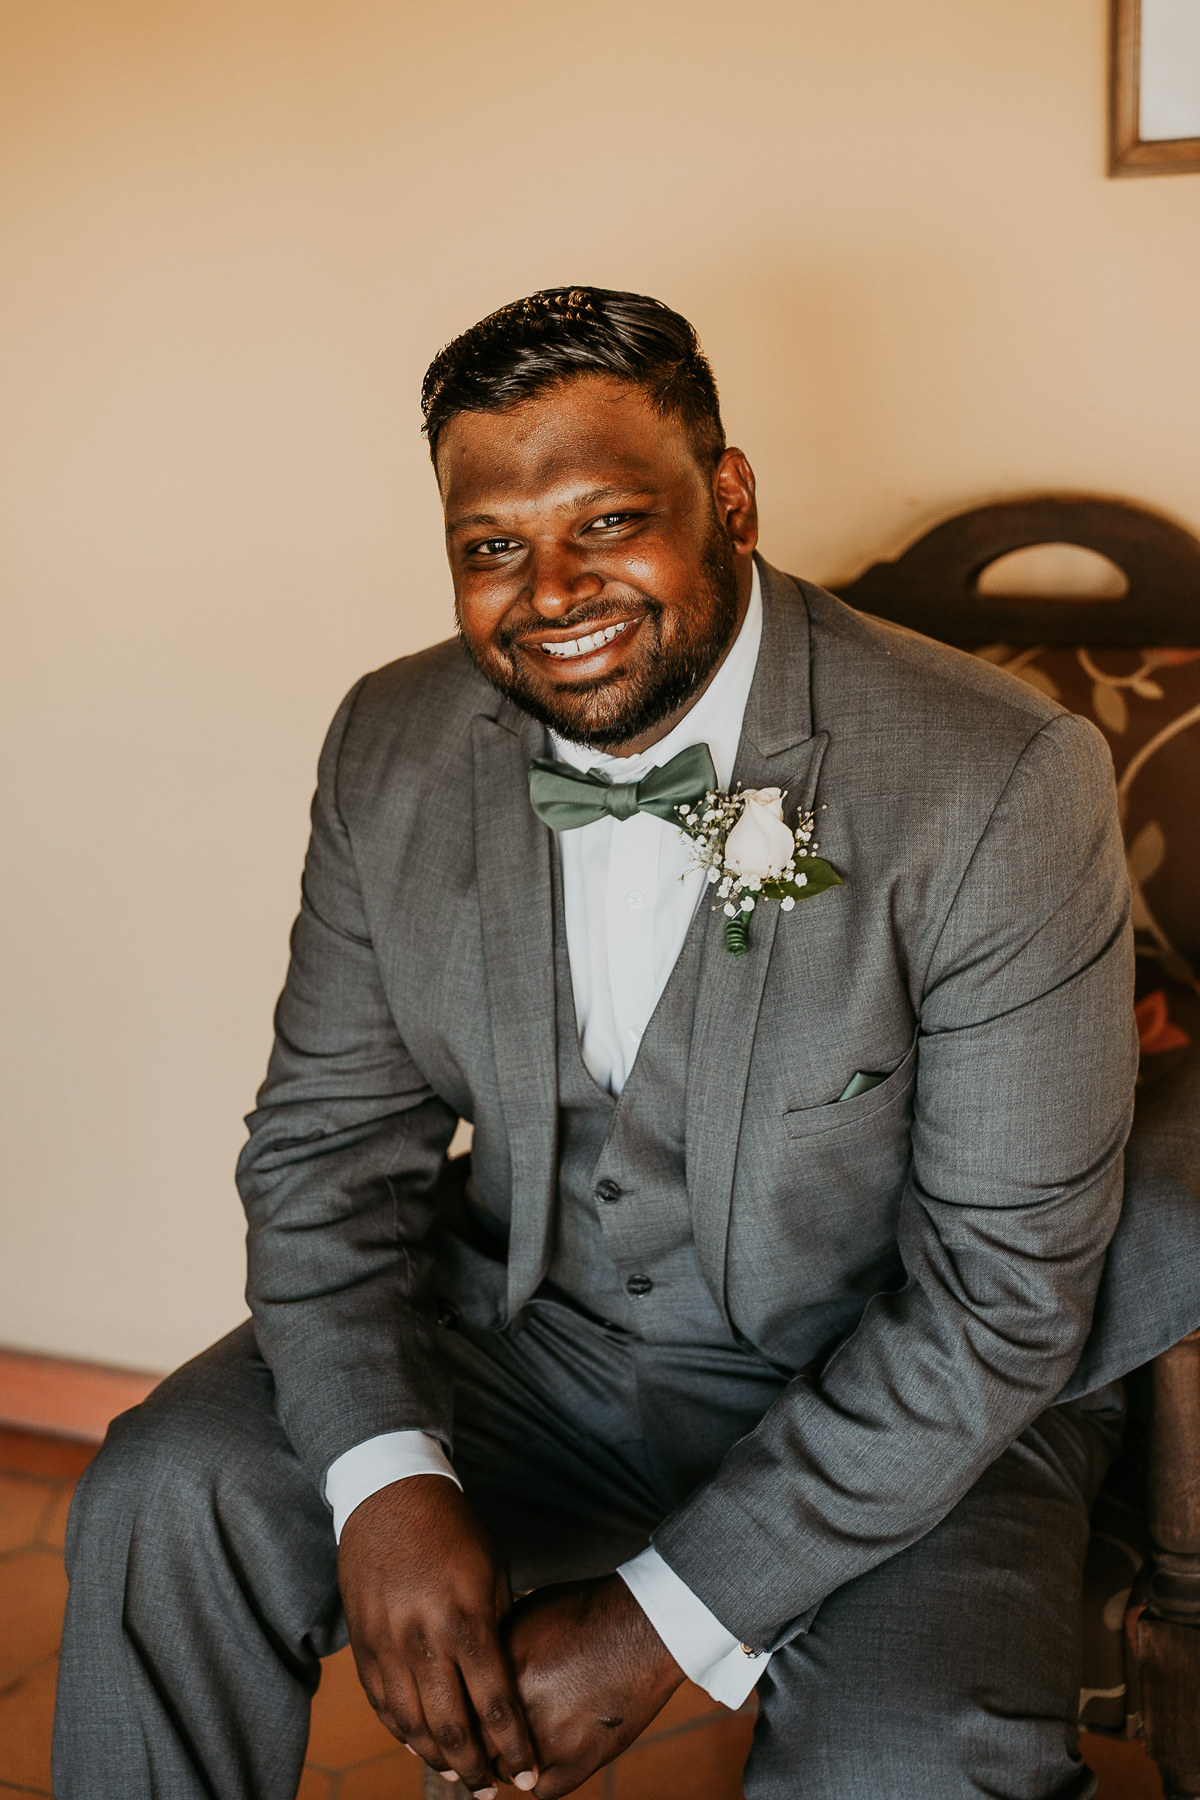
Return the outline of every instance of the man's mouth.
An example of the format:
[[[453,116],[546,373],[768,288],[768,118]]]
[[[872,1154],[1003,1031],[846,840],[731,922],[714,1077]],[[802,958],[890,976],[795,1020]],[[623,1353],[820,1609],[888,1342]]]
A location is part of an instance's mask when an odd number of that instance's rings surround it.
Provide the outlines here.
[[[574,639],[559,641],[542,641],[539,647],[546,654],[564,660],[587,655],[603,648],[628,628],[629,620]]]

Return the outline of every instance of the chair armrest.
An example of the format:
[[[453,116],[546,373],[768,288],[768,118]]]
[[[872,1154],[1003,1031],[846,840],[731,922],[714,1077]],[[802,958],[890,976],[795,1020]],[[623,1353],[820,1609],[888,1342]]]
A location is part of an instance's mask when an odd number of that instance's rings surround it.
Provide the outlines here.
[[[1194,1332],[1158,1356],[1153,1363],[1153,1408],[1147,1474],[1148,1521],[1152,1545],[1150,1560],[1137,1585],[1125,1620],[1130,1656],[1129,1685],[1149,1753],[1158,1764],[1167,1800],[1189,1800],[1200,1795],[1200,1331]]]
[[[1153,1545],[1152,1569],[1145,1597],[1147,1607],[1155,1616],[1178,1624],[1200,1625],[1200,1334],[1197,1330],[1154,1359],[1153,1370],[1153,1411],[1148,1460],[1148,1522]]]

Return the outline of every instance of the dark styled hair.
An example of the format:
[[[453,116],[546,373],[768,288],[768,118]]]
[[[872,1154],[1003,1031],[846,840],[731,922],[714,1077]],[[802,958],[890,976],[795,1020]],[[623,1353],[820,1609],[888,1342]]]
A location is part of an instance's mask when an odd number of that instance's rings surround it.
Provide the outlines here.
[[[425,375],[421,397],[425,432],[435,464],[438,436],[447,422],[460,413],[502,411],[578,375],[595,371],[640,386],[663,415],[673,416],[685,424],[701,462],[714,464],[726,446],[715,379],[691,324],[655,298],[594,287],[563,287],[543,291],[509,303],[462,333],[437,354]]]

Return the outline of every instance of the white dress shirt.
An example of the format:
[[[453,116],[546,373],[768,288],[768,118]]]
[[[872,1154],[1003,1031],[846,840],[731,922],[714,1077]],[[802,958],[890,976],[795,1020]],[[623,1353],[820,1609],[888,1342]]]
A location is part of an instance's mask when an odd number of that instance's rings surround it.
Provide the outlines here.
[[[704,871],[693,867],[689,841],[678,828],[641,811],[621,822],[609,816],[559,835],[567,944],[582,1058],[597,1084],[619,1096],[633,1066],[641,1038],[674,966],[707,881]],[[707,689],[669,734],[638,756],[616,758],[551,736],[553,755],[577,768],[598,771],[615,781],[632,783],[692,745],[708,743],[720,787],[729,787],[761,641],[762,607],[758,570],[754,568],[749,607],[736,641]],[[735,1708],[745,1700],[766,1666],[767,1656],[749,1654],[652,1547],[618,1570],[681,1669],[716,1699]],[[441,1443],[418,1430],[378,1435],[337,1458],[326,1473],[325,1490],[338,1538],[349,1514],[373,1492],[411,1474],[438,1473],[458,1481]]]

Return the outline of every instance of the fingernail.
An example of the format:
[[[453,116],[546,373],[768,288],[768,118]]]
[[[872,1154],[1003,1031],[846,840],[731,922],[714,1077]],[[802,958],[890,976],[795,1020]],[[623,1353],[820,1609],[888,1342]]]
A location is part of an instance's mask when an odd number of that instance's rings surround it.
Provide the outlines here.
[[[418,1754],[413,1748],[411,1744],[405,1743],[403,1747],[415,1756]]]
[[[490,1786],[483,1789],[474,1791],[474,1800],[495,1800],[499,1790],[494,1786]]]
[[[456,1782],[460,1779],[456,1771],[450,1770],[439,1771],[443,1779],[448,1782]]]
[[[527,1791],[535,1787],[538,1780],[538,1771],[534,1769],[520,1772],[514,1776],[513,1781],[517,1788]]]

